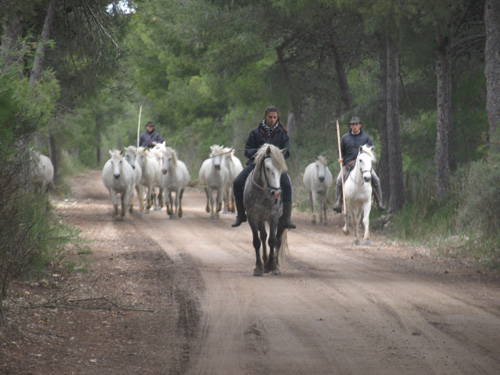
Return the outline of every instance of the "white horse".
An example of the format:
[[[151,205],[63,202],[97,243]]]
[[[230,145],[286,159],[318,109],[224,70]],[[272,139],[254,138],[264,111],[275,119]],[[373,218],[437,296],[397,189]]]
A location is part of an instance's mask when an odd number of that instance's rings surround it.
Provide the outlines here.
[[[153,201],[154,187],[159,185],[160,165],[157,159],[153,154],[143,147],[139,147],[137,150],[138,161],[142,169],[142,174],[141,183],[146,189],[146,197],[147,201],[146,206],[146,212],[149,212],[149,210],[152,206],[154,201],[155,205],[155,209],[157,211],[156,200]]]
[[[222,207],[222,202],[225,188],[229,178],[229,173],[225,161],[226,155],[222,146],[212,144],[210,157],[204,161],[200,169],[199,174],[200,181],[204,183],[207,200],[206,208],[206,212],[211,213],[210,219],[218,218]],[[217,190],[216,202],[214,206],[213,191]]]
[[[235,212],[235,204],[233,190],[233,181],[239,174],[243,169],[242,163],[239,158],[234,155],[234,149],[230,148],[223,148],[226,155],[225,159],[228,170],[229,176],[228,180],[224,194],[224,210],[227,212]]]
[[[133,197],[134,185],[133,168],[124,158],[122,153],[117,150],[109,151],[111,158],[106,163],[103,168],[102,175],[102,179],[105,186],[108,190],[112,199],[114,208],[114,214],[116,217],[119,213],[117,194],[120,194],[121,198],[121,218],[131,218],[128,211],[132,195]]]
[[[139,208],[140,212],[144,211],[144,202],[143,197],[144,199],[141,181],[142,177],[142,169],[137,157],[137,148],[133,146],[125,147],[125,158],[132,167],[133,168],[134,184],[137,193],[137,197],[139,202]],[[133,211],[133,195],[130,201],[130,205],[129,212],[132,213]]]
[[[320,222],[327,226],[327,205],[328,193],[333,181],[333,177],[327,165],[327,158],[321,155],[316,158],[316,161],[308,165],[305,170],[303,178],[303,182],[307,191],[309,191],[310,199],[312,207],[312,224],[316,224],[316,205],[317,197],[320,196],[319,216]]]
[[[375,155],[373,151],[374,147],[365,145],[360,147],[354,168],[350,172],[348,177],[344,185],[344,191],[346,211],[345,225],[343,229],[344,234],[349,234],[349,220],[352,225],[354,234],[354,244],[359,246],[359,226],[361,219],[363,220],[364,232],[364,243],[370,245],[369,218],[371,207],[372,188],[371,183],[371,176],[372,164],[376,159]]]
[[[160,180],[165,196],[166,211],[170,218],[177,216],[180,218],[183,214],[182,205],[182,199],[184,191],[190,179],[189,173],[185,163],[177,159],[176,151],[169,147],[167,147],[161,151],[161,175]],[[176,194],[174,203],[172,199],[172,191]]]
[[[50,158],[36,151],[30,150],[30,155],[32,171],[32,181],[35,187],[36,191],[43,193],[47,193],[49,188],[53,182],[54,174],[54,168]]]

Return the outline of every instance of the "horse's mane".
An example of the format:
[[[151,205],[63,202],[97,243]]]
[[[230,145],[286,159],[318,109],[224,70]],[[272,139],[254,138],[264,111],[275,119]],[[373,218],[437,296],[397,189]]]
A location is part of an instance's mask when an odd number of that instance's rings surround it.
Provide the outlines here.
[[[177,165],[177,160],[176,151],[170,147],[166,147],[165,152],[167,155],[172,157],[172,163],[173,165]]]
[[[317,159],[321,164],[326,165],[327,165],[327,158],[325,156],[321,155],[320,154],[317,158]]]
[[[120,159],[123,159],[123,155],[121,151],[119,150],[111,150],[112,154],[112,157]]]
[[[226,146],[223,150],[223,151],[227,156],[227,158],[231,161],[233,161],[234,151],[234,149],[227,147]]]
[[[224,153],[224,149],[223,146],[217,145],[212,145],[211,147],[211,151],[212,151],[210,156],[213,157]]]
[[[134,154],[137,154],[137,148],[134,146],[128,146],[124,148],[126,149],[125,150]]]
[[[255,156],[255,164],[258,165],[268,156],[270,156],[276,168],[283,172],[287,171],[286,163],[283,154],[279,148],[271,144],[266,143],[260,147]],[[270,150],[270,155],[268,155],[268,150]]]
[[[373,150],[374,150],[374,147],[365,145],[364,145],[362,146],[361,146],[364,153],[366,153],[370,156],[374,163],[375,161],[376,163],[376,156]]]

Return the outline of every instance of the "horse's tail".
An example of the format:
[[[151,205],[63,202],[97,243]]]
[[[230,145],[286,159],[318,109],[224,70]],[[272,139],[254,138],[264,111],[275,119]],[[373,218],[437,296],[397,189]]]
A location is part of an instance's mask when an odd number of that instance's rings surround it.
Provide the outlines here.
[[[197,180],[189,180],[188,185],[186,186],[190,187],[194,187],[198,186],[201,182],[200,179],[195,179]]]
[[[281,265],[283,261],[285,257],[286,256],[284,255],[289,256],[290,253],[287,238],[287,230],[285,229],[282,234],[281,239],[281,243],[279,251],[279,261]]]

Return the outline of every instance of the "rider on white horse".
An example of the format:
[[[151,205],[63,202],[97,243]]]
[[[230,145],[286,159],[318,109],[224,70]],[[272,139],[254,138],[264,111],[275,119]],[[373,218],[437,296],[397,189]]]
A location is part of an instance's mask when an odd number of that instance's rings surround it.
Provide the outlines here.
[[[341,139],[341,151],[342,157],[338,161],[342,164],[344,179],[347,179],[349,172],[354,166],[359,150],[359,146],[366,145],[373,146],[373,142],[370,136],[361,130],[362,124],[361,120],[357,117],[353,117],[349,123],[350,131],[344,134]],[[383,211],[386,209],[383,205],[382,196],[382,192],[379,178],[375,172],[375,171],[372,167],[371,174],[372,178],[371,179],[376,206],[379,211]],[[337,177],[336,188],[336,201],[333,210],[337,212],[342,212],[342,170]]]

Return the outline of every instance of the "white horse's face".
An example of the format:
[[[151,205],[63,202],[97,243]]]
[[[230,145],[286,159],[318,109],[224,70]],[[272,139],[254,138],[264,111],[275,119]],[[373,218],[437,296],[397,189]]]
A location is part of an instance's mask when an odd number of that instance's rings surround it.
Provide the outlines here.
[[[220,150],[213,148],[212,147],[212,151],[211,156],[213,165],[217,171],[221,169],[221,166],[224,161],[224,154],[222,153],[222,149]]]
[[[135,163],[137,159],[137,154],[135,153],[130,150],[126,149],[125,158],[125,160],[133,167],[131,168],[135,168]]]
[[[281,173],[278,168],[275,167],[270,156],[264,159],[262,168],[263,168],[264,177],[266,181],[267,188],[273,199],[277,199],[281,193],[281,187],[280,185]]]
[[[324,182],[326,174],[326,165],[323,163],[318,159],[315,163],[316,168],[317,176],[320,182]]]
[[[120,178],[122,167],[123,159],[124,161],[123,155],[116,153],[111,152],[111,162],[113,173],[114,178],[116,179]]]
[[[371,180],[372,158],[367,154],[365,153],[361,153],[358,158],[359,162],[359,171],[362,175],[364,181],[367,183],[371,181]]]
[[[166,151],[162,152],[161,165],[162,165],[161,170],[162,174],[165,175],[167,174],[169,168],[172,163],[173,158],[173,154],[168,152],[164,152]]]

